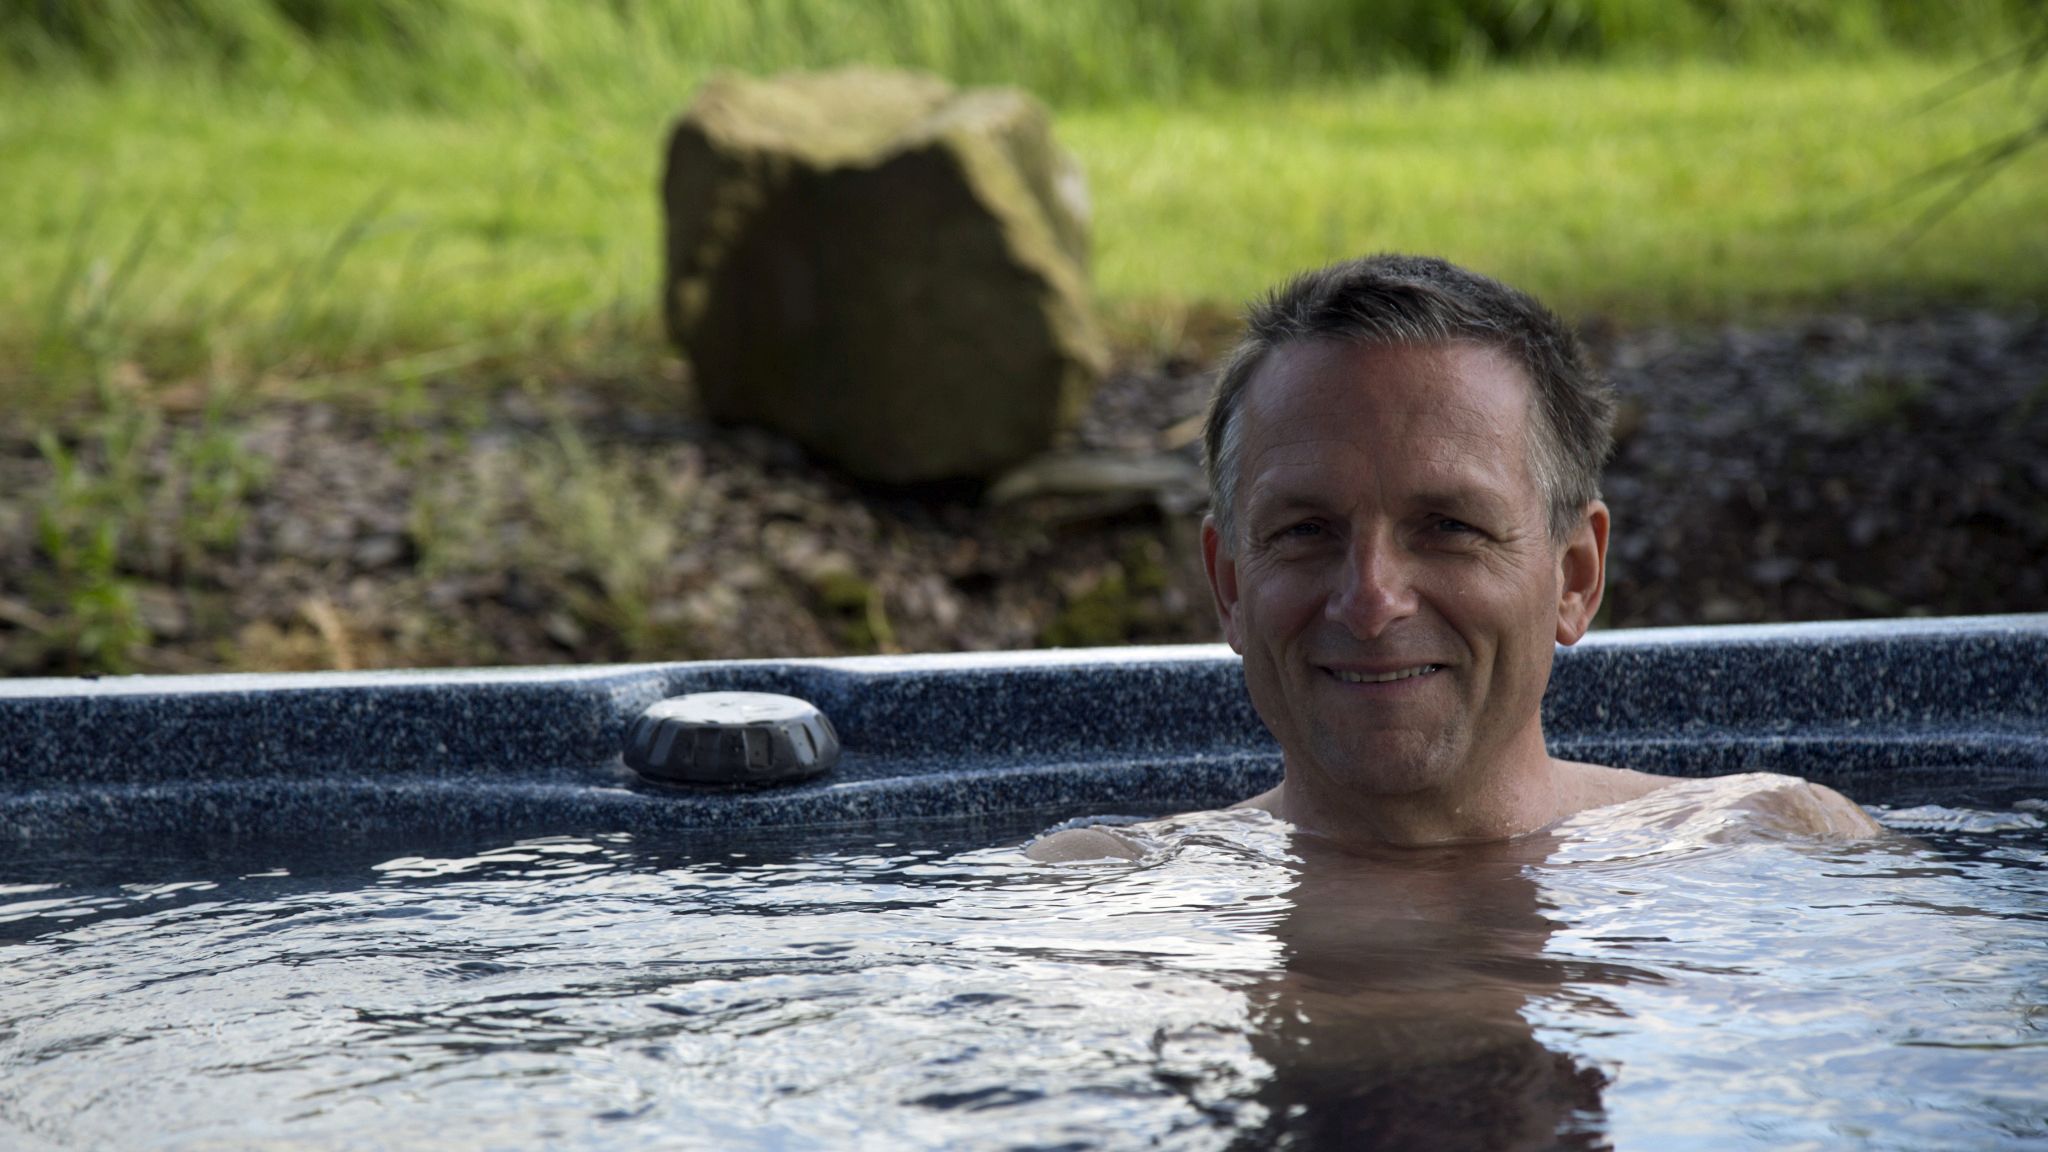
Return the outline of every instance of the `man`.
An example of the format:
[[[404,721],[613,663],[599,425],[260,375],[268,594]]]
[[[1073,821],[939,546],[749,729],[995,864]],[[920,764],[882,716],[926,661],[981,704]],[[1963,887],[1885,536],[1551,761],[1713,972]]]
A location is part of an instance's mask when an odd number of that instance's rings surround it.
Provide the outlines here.
[[[1301,276],[1253,309],[1245,337],[1219,379],[1204,435],[1213,514],[1203,524],[1204,559],[1227,641],[1242,655],[1251,702],[1282,748],[1284,775],[1279,787],[1246,801],[1344,849],[1371,850],[1514,839],[1591,808],[1627,802],[1675,782],[1669,778],[1549,756],[1539,714],[1556,644],[1575,644],[1590,627],[1603,593],[1610,517],[1597,486],[1610,445],[1614,403],[1567,326],[1526,294],[1437,259],[1386,255],[1343,263]],[[1751,801],[1780,827],[1823,834],[1871,835],[1877,825],[1837,792],[1779,777],[1758,777]],[[1134,845],[1112,832],[1082,828],[1033,845],[1041,860],[1136,854]]]

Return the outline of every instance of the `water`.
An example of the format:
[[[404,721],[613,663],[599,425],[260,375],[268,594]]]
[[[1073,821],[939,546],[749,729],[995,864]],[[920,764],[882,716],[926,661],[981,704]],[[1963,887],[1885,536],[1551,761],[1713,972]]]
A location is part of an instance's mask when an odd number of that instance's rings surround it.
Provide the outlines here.
[[[1774,835],[1725,807],[1688,815],[1613,809],[1513,846],[1363,858],[1336,854],[1257,813],[1219,813],[1134,826],[1151,851],[1143,862],[1042,866],[1021,858],[1022,828],[896,830],[676,847],[618,835],[395,849],[275,847],[228,858],[146,852],[5,860],[0,891],[0,1147],[901,1148],[2048,1148],[2048,812],[2019,803],[1885,813],[1900,835],[1881,845],[1817,845]]]

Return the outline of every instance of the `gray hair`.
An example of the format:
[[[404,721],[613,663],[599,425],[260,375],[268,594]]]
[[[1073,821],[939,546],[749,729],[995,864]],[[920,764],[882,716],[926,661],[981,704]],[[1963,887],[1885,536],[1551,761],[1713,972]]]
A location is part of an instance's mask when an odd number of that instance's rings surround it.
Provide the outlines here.
[[[1218,377],[1204,432],[1204,459],[1212,506],[1226,550],[1236,550],[1236,496],[1246,387],[1274,349],[1291,341],[1323,336],[1375,346],[1471,342],[1497,349],[1522,368],[1532,383],[1531,454],[1536,482],[1545,497],[1550,533],[1557,543],[1569,538],[1587,504],[1598,497],[1601,471],[1611,450],[1615,403],[1612,391],[1591,369],[1582,345],[1564,322],[1529,295],[1437,258],[1383,254],[1347,261],[1302,274],[1249,308],[1245,334]]]

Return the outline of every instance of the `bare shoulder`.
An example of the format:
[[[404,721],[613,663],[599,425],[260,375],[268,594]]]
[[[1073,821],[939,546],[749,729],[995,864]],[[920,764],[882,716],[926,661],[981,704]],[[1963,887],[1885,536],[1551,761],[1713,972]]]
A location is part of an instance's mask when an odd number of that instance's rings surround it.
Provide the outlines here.
[[[1835,790],[1797,777],[1774,773],[1754,772],[1704,778],[1659,778],[1663,784],[1645,801],[1665,821],[1717,814],[1742,814],[1740,827],[1764,834],[1823,839],[1860,839],[1884,835],[1883,828],[1851,800]]]
[[[1578,763],[1564,763],[1563,787],[1569,788],[1567,806],[1590,819],[1647,821],[1654,826],[1677,829],[1701,818],[1740,814],[1740,822],[1715,833],[1716,839],[1739,827],[1751,833],[1834,840],[1873,838],[1884,834],[1883,828],[1853,801],[1831,788],[1793,776],[1758,772],[1706,778],[1671,777]]]
[[[1565,806],[1574,812],[1631,801],[1676,782],[1678,778],[1589,763],[1561,761],[1560,766],[1564,769],[1563,784],[1567,794]]]
[[[1850,799],[1833,789],[1795,776],[1758,772],[1709,779],[1696,782],[1706,798],[1703,807],[1745,811],[1760,819],[1759,827],[1776,833],[1825,839],[1856,839],[1883,835],[1882,827]]]
[[[1855,802],[1831,788],[1803,780],[1798,780],[1799,787],[1775,792],[1770,795],[1788,797],[1786,816],[1802,823],[1808,834],[1825,838],[1867,838],[1881,835],[1884,829]]]
[[[1063,862],[1105,859],[1137,860],[1143,855],[1143,849],[1135,842],[1111,829],[1097,826],[1067,829],[1037,839],[1025,849],[1026,856],[1038,862]]]

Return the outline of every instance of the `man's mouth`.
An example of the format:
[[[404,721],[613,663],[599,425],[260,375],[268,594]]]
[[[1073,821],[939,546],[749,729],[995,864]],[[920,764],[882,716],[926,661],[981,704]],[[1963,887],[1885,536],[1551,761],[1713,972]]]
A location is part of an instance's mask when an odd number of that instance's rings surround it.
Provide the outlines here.
[[[1414,666],[1380,673],[1352,671],[1337,669],[1326,669],[1330,674],[1341,682],[1358,684],[1373,683],[1389,683],[1424,676],[1441,670],[1444,666],[1433,664],[1422,664]]]

